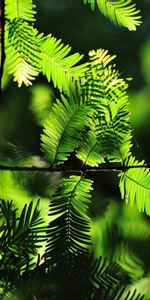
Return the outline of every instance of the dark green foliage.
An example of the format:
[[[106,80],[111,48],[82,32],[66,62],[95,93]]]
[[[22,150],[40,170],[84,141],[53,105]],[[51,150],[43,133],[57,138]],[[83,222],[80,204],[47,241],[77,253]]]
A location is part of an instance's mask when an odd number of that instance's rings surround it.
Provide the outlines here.
[[[26,203],[19,216],[18,217],[18,212],[12,201],[7,201],[1,200],[0,207],[0,220],[1,228],[0,251],[0,272],[1,276],[0,280],[2,287],[4,283],[4,292],[1,287],[1,295],[5,294],[5,289],[11,289],[21,275],[21,274],[25,272],[30,268],[34,267],[35,265],[33,258],[37,255],[38,247],[41,247],[41,243],[46,240],[45,232],[46,228],[43,224],[43,220],[40,213],[39,206],[39,200],[34,208],[32,201],[27,207]]]
[[[89,202],[92,181],[88,179],[85,179],[79,176],[72,176],[69,178],[64,180],[62,184],[58,190],[54,195],[50,203],[50,211],[49,215],[52,220],[50,223],[49,227],[47,245],[46,252],[48,256],[54,259],[55,255],[60,256],[58,255],[62,253],[69,252],[76,254],[81,254],[88,251],[88,246],[91,244],[90,239],[90,219],[87,214],[87,210]]]
[[[19,256],[22,252],[28,254],[26,255],[32,254],[36,254],[37,252],[38,243],[41,243],[41,240],[44,240],[44,233],[45,227],[43,227],[43,220],[40,215],[39,207],[39,200],[34,208],[32,201],[27,207],[26,203],[19,217],[17,215],[17,211],[12,202],[6,202],[3,200],[1,200],[0,210],[1,222],[1,243],[0,245],[1,249],[1,253],[10,252],[14,253],[14,255]]]

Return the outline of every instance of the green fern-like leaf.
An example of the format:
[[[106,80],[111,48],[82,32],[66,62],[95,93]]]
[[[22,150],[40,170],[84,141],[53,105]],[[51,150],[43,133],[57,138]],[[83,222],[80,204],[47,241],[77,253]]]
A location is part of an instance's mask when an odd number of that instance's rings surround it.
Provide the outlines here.
[[[143,295],[139,294],[136,290],[132,291],[131,291],[124,286],[125,287],[118,288],[118,292],[116,288],[116,291],[114,293],[114,294],[111,299],[116,300],[146,300],[145,295]]]
[[[60,91],[66,91],[68,94],[73,82],[71,81],[79,79],[79,77],[83,75],[87,67],[87,64],[83,64],[78,66],[74,66],[82,59],[83,56],[78,53],[67,56],[69,52],[70,54],[71,49],[68,45],[64,46],[61,42],[61,40],[58,40],[50,35],[48,35],[42,39],[40,43],[41,47],[42,72],[47,78],[49,82],[52,80],[54,85],[54,87],[58,87]]]
[[[82,76],[87,68],[87,64],[77,65],[83,56],[78,53],[67,56],[71,50],[70,46],[62,44],[60,39],[58,40],[50,35],[43,37],[44,34],[38,35],[38,31],[29,24],[34,21],[35,5],[29,0],[21,1],[23,0],[6,0],[5,12],[6,14],[7,20],[5,28],[5,47],[6,57],[9,73],[13,74],[14,80],[18,82],[19,87],[24,83],[26,86],[31,85],[36,76],[41,72],[46,76],[49,82],[52,80],[55,87],[59,88],[60,92],[64,91],[68,94],[70,94],[70,90],[72,86],[75,86],[75,82]]]
[[[16,256],[20,256],[22,259],[22,255],[26,253],[27,257],[30,254],[36,254],[39,242],[41,242],[44,238],[44,233],[45,227],[43,227],[43,220],[40,213],[39,206],[39,200],[34,208],[32,201],[27,207],[26,203],[18,219],[17,211],[12,202],[6,202],[3,200],[1,200],[0,207],[0,220],[2,225],[1,230],[0,251],[2,256],[5,256],[5,252],[11,253]]]
[[[79,80],[79,77],[83,75],[87,68],[87,64],[82,64],[78,66],[74,66],[84,57],[78,53],[67,56],[71,49],[71,47],[62,45],[61,40],[58,40],[50,35],[43,37],[43,33],[39,35],[37,30],[31,25],[27,22],[21,19],[13,19],[12,22],[7,22],[5,28],[5,47],[6,57],[9,73],[14,75],[14,81],[17,81],[19,88],[23,83],[26,85],[32,85],[32,82],[41,71],[47,77],[48,81],[53,81],[54,87],[58,87],[61,92],[64,91],[70,95],[70,91],[72,87],[75,87],[75,83]]]
[[[80,141],[81,133],[83,129],[88,123],[88,115],[90,111],[89,107],[83,104],[79,99],[72,95],[71,95],[69,100],[62,96],[62,101],[58,100],[56,102],[52,107],[52,110],[45,124],[44,128],[44,132],[41,137],[42,143],[42,149],[47,159],[51,165],[63,163],[67,159],[70,154],[78,145]]]
[[[100,154],[99,140],[98,139],[95,132],[92,130],[87,131],[89,132],[85,131],[82,135],[81,142],[77,151],[77,157],[82,161],[84,165],[88,165],[94,167],[98,167],[98,165],[105,161],[104,160],[102,156]]]
[[[8,293],[10,299],[15,299],[11,296],[11,292],[15,290],[17,285],[21,283],[21,281],[19,282],[23,273],[28,273],[30,269],[34,268],[37,262],[32,258],[36,258],[39,246],[43,246],[43,243],[46,239],[45,230],[46,232],[46,226],[43,226],[43,221],[39,207],[39,200],[35,206],[31,201],[28,205],[24,205],[19,217],[18,210],[15,206],[12,201],[0,200],[0,232],[1,236],[0,241],[0,298],[5,300]]]
[[[60,188],[56,192],[53,197],[50,203],[49,215],[53,220],[50,222],[47,239],[48,238],[46,253],[47,258],[58,256],[59,258],[59,254],[67,251],[75,253],[82,253],[87,252],[88,246],[91,242],[90,241],[90,219],[87,214],[87,209],[91,198],[90,192],[92,189],[92,181],[88,179],[84,179],[79,176],[72,176],[69,178],[64,180]]]
[[[119,73],[115,70],[114,65],[109,63],[116,57],[114,56],[110,56],[106,50],[100,49],[95,52],[94,50],[89,53],[90,57],[90,65],[89,69],[85,74],[81,81],[82,96],[85,102],[90,104],[94,108],[95,112],[93,116],[94,128],[93,128],[97,136],[97,140],[96,147],[103,158],[107,158],[111,161],[121,161],[130,155],[131,141],[131,133],[129,117],[128,100],[126,91],[128,84],[124,80],[119,77]],[[91,145],[89,144],[92,150],[93,144],[93,139]]]
[[[91,5],[91,9],[93,10],[95,9],[95,5],[97,4],[100,11],[107,17],[116,24],[126,27],[130,30],[136,30],[136,27],[140,25],[141,23],[141,16],[139,15],[140,11],[136,9],[136,4],[133,3],[132,0],[115,0],[117,1],[109,0],[83,0],[84,4],[90,3],[89,4]]]
[[[5,45],[6,57],[9,73],[13,75],[15,82],[17,80],[19,88],[23,83],[28,86],[32,84],[32,82],[39,73],[40,69],[40,50],[37,42],[41,37],[36,35],[39,33],[30,25],[26,22],[21,20],[16,20],[16,19],[12,22],[6,24],[5,33],[6,31],[5,40]]]
[[[6,0],[5,3],[5,11],[7,19],[8,19],[11,21],[13,21],[15,19],[21,19],[29,22],[33,22],[35,20],[34,16],[36,12],[35,11],[35,6],[32,1],[33,0],[23,0],[25,1],[19,0]]]
[[[145,211],[147,215],[150,215],[150,173],[149,168],[144,167],[145,163],[144,161],[140,162],[136,161],[134,157],[131,157],[126,160],[124,164],[128,167],[130,166],[132,167],[128,169],[124,172],[119,173],[120,181],[120,187],[122,199],[125,199],[126,203],[131,205],[131,206],[136,202],[137,207],[140,212],[144,212]],[[142,167],[140,169],[140,166],[144,166]]]
[[[43,221],[39,208],[39,200],[34,207],[32,201],[28,206],[24,205],[19,217],[18,212],[12,201],[0,200],[0,227],[1,229],[0,248],[0,295],[1,299],[6,296],[8,291],[14,290],[14,286],[19,278],[20,278],[21,274],[34,267],[36,262],[32,260],[37,254],[38,247],[42,245],[46,238],[45,234],[46,226],[43,226]]]

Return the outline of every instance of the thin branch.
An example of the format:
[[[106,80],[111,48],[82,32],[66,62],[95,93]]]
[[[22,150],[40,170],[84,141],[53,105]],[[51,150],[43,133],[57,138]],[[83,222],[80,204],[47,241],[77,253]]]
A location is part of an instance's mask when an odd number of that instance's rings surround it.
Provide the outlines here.
[[[74,173],[78,173],[85,172],[83,173],[92,172],[99,172],[103,171],[103,172],[107,171],[120,172],[124,172],[129,169],[142,168],[149,168],[150,170],[150,165],[148,165],[142,166],[144,165],[138,166],[125,166],[119,165],[121,166],[106,166],[108,167],[103,166],[92,168],[87,168],[87,170],[84,166],[84,170],[77,168],[79,169],[67,169],[67,168],[62,166],[60,167],[38,167],[34,166],[30,167],[12,166],[0,166],[0,171],[14,171],[32,172],[46,172],[51,173],[55,172]]]
[[[1,13],[1,55],[0,70],[0,95],[2,95],[2,80],[4,67],[5,57],[4,39],[5,21],[5,15],[4,11],[5,7],[4,0],[2,0],[0,1],[1,5],[0,9]]]

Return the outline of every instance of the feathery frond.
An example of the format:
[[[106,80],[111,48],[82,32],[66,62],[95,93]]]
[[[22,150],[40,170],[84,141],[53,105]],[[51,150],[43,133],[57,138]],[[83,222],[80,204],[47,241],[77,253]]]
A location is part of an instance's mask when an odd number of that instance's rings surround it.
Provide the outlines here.
[[[90,108],[80,101],[79,96],[71,95],[70,96],[69,100],[62,96],[62,101],[58,100],[56,102],[53,106],[49,116],[45,123],[44,128],[44,132],[41,137],[42,143],[42,149],[47,159],[51,165],[63,163],[68,157],[73,150],[78,146],[80,139],[81,133],[84,127],[88,124],[88,120],[89,116],[88,115],[90,112]]]
[[[83,64],[78,66],[74,66],[82,59],[83,56],[78,53],[74,54],[68,56],[71,50],[71,47],[67,45],[65,47],[64,44],[60,42],[62,40],[58,40],[50,35],[47,36],[40,40],[41,54],[42,72],[47,78],[48,82],[53,81],[54,87],[58,87],[61,92],[64,91],[68,93],[70,93],[69,92],[74,80],[78,80],[80,76],[82,76],[87,68],[87,64]]]
[[[110,56],[107,51],[100,49],[95,52],[94,50],[89,53],[90,59],[90,63],[89,70],[85,74],[84,78],[81,80],[81,84],[82,96],[85,102],[89,103],[95,110],[94,114],[95,130],[97,137],[100,155],[112,161],[121,161],[125,158],[130,155],[131,141],[131,132],[129,120],[128,97],[126,91],[128,84],[124,80],[119,77],[119,73],[115,70],[114,65],[110,65],[110,63],[116,56]]]
[[[78,53],[67,56],[71,49],[68,45],[64,46],[61,42],[61,40],[58,40],[50,35],[43,37],[43,34],[38,34],[38,31],[31,25],[27,22],[21,19],[14,19],[10,22],[7,22],[5,28],[5,46],[6,58],[8,66],[9,73],[14,75],[14,81],[17,81],[19,88],[23,83],[26,85],[32,85],[32,82],[41,71],[47,78],[48,82],[53,81],[54,87],[59,88],[60,92],[64,91],[70,95],[70,91],[71,87],[75,86],[75,82],[79,80],[79,77],[83,75],[87,68],[87,63],[75,66],[82,58],[83,56]]]
[[[88,251],[88,247],[91,243],[90,238],[90,219],[87,214],[87,211],[91,196],[90,192],[92,189],[92,181],[88,179],[84,179],[79,176],[70,176],[70,178],[64,180],[60,187],[53,196],[51,202],[50,201],[49,215],[52,220],[50,223],[47,235],[47,242],[46,257],[54,259],[55,257],[59,257],[60,254],[67,252],[76,253],[80,254]]]
[[[24,205],[19,217],[18,211],[12,201],[0,200],[0,236],[1,234],[0,243],[0,295],[1,299],[5,298],[8,292],[13,291],[17,286],[18,282],[21,278],[22,274],[26,272],[35,267],[36,263],[33,259],[37,253],[38,248],[42,245],[46,238],[45,233],[47,227],[43,225],[43,221],[39,208],[39,200],[34,207],[32,201],[28,206]]]
[[[104,162],[104,160],[100,153],[99,141],[97,137],[95,132],[92,130],[87,131],[83,132],[82,136],[81,137],[81,142],[77,151],[77,152],[76,156],[82,161],[84,165],[88,165],[94,167],[98,167],[98,165]]]
[[[39,200],[34,208],[32,201],[28,206],[25,204],[21,212],[20,216],[19,218],[17,214],[17,210],[14,206],[12,201],[5,202],[4,200],[1,200],[0,207],[0,214],[1,230],[0,249],[1,255],[3,254],[4,256],[10,253],[13,255],[22,257],[22,255],[27,256],[30,254],[36,254],[38,245],[44,238],[44,234],[43,232],[45,229],[39,208]]]
[[[9,73],[13,75],[15,82],[17,80],[19,88],[23,83],[28,86],[32,84],[32,82],[39,73],[40,69],[40,51],[39,46],[37,41],[40,39],[40,36],[37,36],[38,32],[30,25],[26,21],[18,20],[14,19],[11,23],[7,23],[6,26],[5,43],[6,59],[8,66]]]
[[[112,206],[107,212],[105,207],[105,218],[97,223],[100,229],[98,251],[93,250],[91,243],[92,239],[91,220],[88,214],[88,207],[90,202],[92,187],[92,180],[84,178],[84,175],[78,176],[71,176],[60,183],[61,177],[43,176],[43,173],[28,176],[24,175],[24,190],[28,189],[27,200],[31,191],[34,196],[35,191],[42,196],[51,197],[49,208],[49,227],[45,226],[39,210],[39,200],[34,206],[33,202],[25,204],[19,215],[18,211],[13,203],[14,194],[17,200],[21,196],[20,187],[14,188],[20,175],[4,172],[1,176],[0,193],[13,201],[0,200],[0,297],[7,300],[7,292],[11,291],[8,298],[44,300],[48,298],[54,299],[107,300],[141,300],[145,298],[134,290],[135,285],[128,285],[129,281],[140,279],[149,268],[148,259],[143,259],[145,252],[140,250],[133,252],[128,246],[127,237],[120,232],[118,212],[114,213],[116,206]],[[109,162],[119,162],[126,167],[125,171],[120,173],[120,188],[122,197],[132,206],[135,201],[139,211],[145,211],[150,216],[150,173],[143,160],[140,164],[131,156],[132,137],[129,119],[128,99],[126,91],[128,86],[127,81],[121,78],[119,73],[112,62],[116,56],[108,55],[108,51],[101,49],[89,53],[90,59],[89,63],[78,65],[83,56],[78,53],[71,54],[71,47],[62,43],[51,35],[43,36],[33,26],[35,11],[35,6],[32,0],[5,0],[5,54],[9,72],[20,87],[23,83],[29,87],[40,72],[57,88],[66,94],[53,104],[48,97],[42,105],[42,110],[36,109],[34,100],[32,108],[38,118],[40,126],[45,122],[41,142],[42,150],[53,171],[57,165],[64,163],[72,152],[76,152],[76,156],[86,165],[97,167],[102,163]],[[96,3],[103,14],[116,24],[126,27],[130,30],[135,30],[141,24],[141,18],[135,4],[130,0],[83,0],[84,4],[89,3],[94,11]],[[21,160],[9,160],[11,166],[23,166],[28,163],[31,167],[36,160],[36,157],[25,158]],[[45,252],[41,259],[38,249],[47,240]],[[96,256],[106,253],[109,259],[93,259],[92,250]],[[47,162],[40,162],[37,157],[37,166],[47,166]],[[109,226],[113,227],[113,222],[118,235],[114,235]],[[108,245],[112,244],[113,239],[113,246],[107,253]],[[117,265],[110,263],[110,257]],[[149,243],[149,235],[144,244]],[[148,224],[145,231],[149,231]],[[38,183],[40,188],[35,188]],[[50,108],[49,117],[47,114]]]
[[[15,19],[21,19],[29,22],[33,22],[35,20],[34,15],[36,14],[35,9],[36,6],[34,5],[32,0],[23,0],[25,1],[19,0],[6,0],[5,3],[5,9],[6,17],[11,21],[13,21]]]
[[[124,163],[125,166],[133,166],[133,168],[128,168],[125,172],[121,172],[119,175],[120,179],[120,188],[122,199],[125,199],[126,203],[131,205],[132,206],[135,202],[140,212],[144,212],[145,211],[147,215],[150,215],[150,170],[147,168],[140,168],[141,165],[145,166],[145,164],[144,160],[140,162],[138,162],[135,158],[131,156]]]
[[[84,4],[90,3],[89,4],[91,5],[91,9],[93,10],[95,9],[95,5],[97,4],[100,11],[107,17],[116,24],[126,27],[132,31],[137,29],[135,28],[141,24],[141,16],[139,15],[140,11],[141,10],[137,10],[136,6],[137,5],[132,2],[132,0],[115,0],[117,1],[109,0],[83,0]]]
[[[116,300],[146,300],[145,295],[143,295],[139,294],[136,290],[132,291],[125,286],[121,288],[118,288],[118,292],[116,288],[116,291],[111,299]]]

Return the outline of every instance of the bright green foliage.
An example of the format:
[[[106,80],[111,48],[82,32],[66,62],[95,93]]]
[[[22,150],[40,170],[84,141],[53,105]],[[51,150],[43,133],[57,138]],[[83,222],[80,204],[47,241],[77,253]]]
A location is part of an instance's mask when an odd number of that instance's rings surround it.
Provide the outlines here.
[[[25,1],[19,0],[7,0],[5,1],[5,5],[6,17],[11,21],[13,21],[15,19],[21,19],[29,22],[33,22],[35,20],[34,15],[36,13],[34,9],[35,9],[36,6],[32,3],[32,0],[23,0]]]
[[[150,215],[150,172],[148,168],[139,167],[145,165],[145,161],[139,162],[132,156],[124,162],[124,165],[128,167],[130,166],[132,167],[128,169],[124,172],[121,172],[121,174],[119,174],[120,180],[120,187],[122,198],[125,199],[126,203],[130,204],[132,206],[136,201],[136,204],[140,212],[146,212],[146,214]]]
[[[47,77],[48,81],[53,81],[55,87],[58,87],[61,91],[63,90],[69,93],[69,86],[73,84],[73,80],[77,80],[79,76],[83,75],[86,69],[87,63],[80,66],[75,67],[73,66],[81,60],[82,56],[77,53],[71,56],[67,56],[68,52],[70,52],[71,48],[62,44],[60,44],[60,40],[55,39],[54,37],[48,36],[42,38],[42,35],[38,35],[38,31],[31,25],[24,21],[14,19],[11,23],[7,23],[6,30],[5,42],[6,52],[6,56],[9,72],[9,73],[14,75],[14,81],[17,81],[19,88],[23,83],[26,85],[32,85],[32,82],[35,78],[41,72]]]
[[[90,60],[89,69],[81,79],[80,96],[76,93],[68,98],[62,97],[61,101],[58,100],[52,107],[51,113],[46,121],[44,128],[44,133],[41,138],[42,142],[42,148],[47,159],[51,166],[63,163],[74,150],[76,150],[76,156],[82,161],[83,165],[89,165],[92,167],[97,167],[106,161],[113,162],[120,162],[124,165],[134,167],[138,165],[131,156],[131,138],[132,138],[129,118],[128,97],[126,91],[128,84],[120,77],[118,72],[110,62],[114,59],[114,56],[110,56],[107,51],[101,49],[90,52]],[[120,189],[121,187],[122,198],[126,198],[127,203],[133,204],[135,200],[140,211],[146,211],[147,214],[150,214],[149,198],[149,171],[146,169],[131,169],[121,173]],[[141,200],[141,194],[144,196]]]
[[[104,160],[100,153],[100,148],[98,139],[95,132],[93,130],[89,130],[88,132],[83,133],[83,134],[81,138],[81,142],[79,146],[79,148],[77,152],[77,157],[82,161],[84,165],[88,165],[94,167],[98,167],[99,165],[100,164],[104,162]]]
[[[83,0],[84,4],[90,3],[89,4],[91,5],[91,9],[94,10],[95,8],[95,4],[97,4],[100,11],[107,17],[116,24],[126,27],[130,30],[136,30],[136,27],[140,25],[141,23],[141,19],[140,14],[139,16],[140,11],[136,9],[136,4],[133,3],[132,0],[115,0],[117,1],[109,0]]]
[[[109,63],[116,57],[114,56],[110,56],[106,50],[100,49],[95,52],[94,50],[89,53],[90,57],[90,63],[89,70],[85,73],[85,77],[81,80],[81,84],[82,96],[85,102],[89,103],[94,109],[93,121],[95,124],[95,128],[92,128],[97,136],[97,142],[95,145],[99,150],[100,155],[112,161],[121,161],[130,155],[131,141],[131,133],[129,116],[128,101],[128,97],[126,91],[128,85],[124,79],[120,78],[118,71],[115,70],[114,65]],[[93,144],[94,140],[92,140],[91,149],[93,149]]]
[[[87,64],[76,66],[83,57],[78,53],[67,56],[72,48],[67,45],[65,47],[60,41],[50,35],[43,37],[39,35],[36,29],[34,29],[30,23],[34,21],[35,6],[31,1],[27,0],[23,3],[22,0],[14,0],[16,1],[7,0],[6,3],[5,12],[8,20],[7,20],[5,28],[5,39],[6,55],[9,73],[13,75],[15,81],[17,81],[19,88],[22,84],[31,85],[36,76],[41,72],[47,77],[48,81],[53,81],[54,87],[58,87],[60,91],[65,91],[69,95],[69,90],[75,80],[76,81],[83,75],[87,68]],[[135,29],[135,26],[140,24],[139,18],[136,13],[135,6],[129,5],[130,3],[117,4],[112,2],[101,1],[97,3],[104,14],[108,13],[109,17],[120,24],[122,24],[130,29]],[[91,6],[94,8],[95,1],[91,1]]]
[[[54,257],[59,254],[67,251],[75,253],[82,253],[88,251],[88,245],[92,244],[90,243],[90,219],[87,214],[87,211],[91,196],[90,193],[91,189],[92,181],[88,179],[84,179],[79,176],[72,176],[69,178],[64,180],[60,187],[53,196],[50,203],[49,216],[55,220],[50,222],[48,234],[48,239],[47,243],[46,256],[50,257]]]
[[[13,74],[14,80],[18,82],[19,88],[23,83],[28,86],[28,85],[32,85],[32,82],[39,73],[40,69],[40,49],[37,41],[41,38],[37,36],[38,32],[33,27],[33,26],[24,21],[14,19],[11,23],[7,23],[6,28],[5,44],[6,50],[6,59],[8,67],[9,73]]]
[[[62,97],[62,101],[57,100],[52,107],[52,110],[44,126],[44,133],[41,137],[42,143],[42,149],[47,159],[50,163],[52,165],[58,164],[64,162],[68,157],[73,150],[77,147],[79,143],[82,130],[88,123],[88,118],[89,120],[88,114],[90,114],[90,110],[88,106],[81,102],[77,95],[71,95],[69,99]]]
[[[41,49],[42,71],[44,75],[46,75],[48,82],[53,81],[54,87],[58,87],[60,91],[65,90],[68,94],[69,92],[69,88],[71,87],[73,79],[77,79],[84,74],[84,72],[86,69],[87,64],[84,64],[79,66],[75,66],[82,58],[83,56],[78,53],[67,56],[70,51],[71,51],[71,47],[67,45],[65,46],[61,42],[61,40],[58,40],[50,35],[49,35],[41,39],[40,43]]]
[[[42,149],[43,149],[47,159],[52,165],[65,161],[70,153],[79,145],[79,149],[77,151],[77,157],[85,164],[92,166],[96,166],[106,160],[121,162],[130,155],[131,141],[131,133],[129,117],[128,102],[128,97],[126,91],[128,85],[124,80],[119,77],[119,74],[109,62],[115,58],[102,49],[90,52],[90,61],[89,68],[81,79],[80,95],[75,94],[66,99],[63,97],[61,102],[58,100],[52,107],[51,113],[46,121],[44,128],[44,135],[42,135]]]
[[[8,68],[8,72],[13,75],[15,81],[17,81],[19,88],[23,84],[28,86],[32,84],[32,82],[39,73],[40,67],[40,61],[39,52],[40,54],[38,43],[38,36],[37,38],[38,33],[36,29],[34,29],[31,23],[35,20],[34,16],[36,12],[35,11],[35,5],[29,0],[21,1],[23,0],[6,0],[5,7],[5,12],[7,19],[5,27],[5,45],[6,61]]]
[[[87,64],[85,64],[78,66],[74,66],[84,57],[78,53],[67,56],[71,49],[68,45],[64,46],[60,41],[50,35],[43,37],[43,33],[39,35],[37,30],[33,26],[34,16],[35,12],[34,9],[35,5],[30,1],[14,0],[16,1],[7,0],[6,3],[5,11],[7,18],[5,29],[5,45],[6,59],[8,67],[8,72],[13,75],[15,81],[17,81],[19,88],[23,83],[27,86],[32,85],[32,82],[38,75],[41,71],[47,77],[48,81],[53,81],[54,87],[59,88],[61,92],[64,91],[69,93],[69,89],[78,78],[84,74]]]

